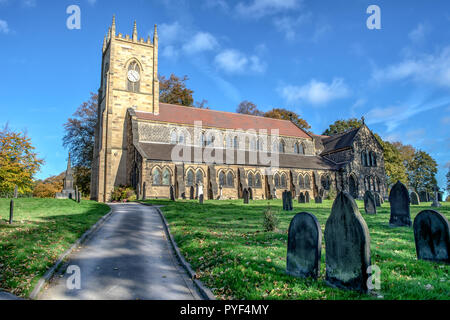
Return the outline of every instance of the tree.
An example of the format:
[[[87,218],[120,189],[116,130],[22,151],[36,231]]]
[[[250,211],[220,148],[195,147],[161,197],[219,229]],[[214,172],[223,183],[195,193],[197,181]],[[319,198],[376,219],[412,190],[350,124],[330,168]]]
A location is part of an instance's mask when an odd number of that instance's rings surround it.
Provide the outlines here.
[[[74,174],[75,182],[80,188],[83,194],[90,194],[90,184],[91,170],[93,158],[93,154],[95,139],[95,129],[97,122],[97,102],[98,98],[97,94],[91,93],[90,99],[82,104],[78,108],[71,118],[64,124],[65,134],[63,138],[63,146],[68,148],[71,154],[72,160],[72,165],[74,169]]]
[[[405,167],[407,167],[414,157],[416,151],[414,147],[411,145],[404,145],[400,142],[392,142],[393,146],[399,151],[403,160]]]
[[[256,105],[250,101],[244,100],[239,105],[236,111],[237,113],[244,114],[259,116],[263,116],[265,114],[259,110],[258,109]]]
[[[167,79],[165,76],[159,76],[160,86],[160,102],[164,103],[181,105],[186,106],[193,106],[194,101],[193,96],[194,92],[186,87],[186,81],[190,79],[186,75],[182,78],[178,77],[173,74]]]
[[[405,166],[401,154],[397,148],[391,143],[387,141],[383,141],[379,135],[375,134],[376,138],[382,146],[384,150],[383,154],[384,158],[385,165],[386,179],[388,186],[393,186],[398,180],[407,185],[408,181],[408,178]]]
[[[7,194],[13,193],[16,185],[18,186],[18,191],[21,193],[31,192],[33,184],[33,177],[44,163],[43,159],[39,159],[37,153],[34,152],[35,148],[32,144],[30,139],[25,133],[13,131],[6,125],[0,132],[0,193]]]
[[[208,101],[204,99],[200,102],[195,102],[195,107],[201,109],[208,109],[209,111],[210,107],[208,105]]]
[[[417,192],[423,190],[432,193],[434,190],[434,188],[437,184],[436,178],[437,170],[437,163],[428,153],[424,151],[419,150],[415,152],[414,156],[409,164],[407,168],[408,178],[409,185]]]
[[[346,132],[347,131],[361,127],[363,124],[363,119],[359,120],[355,118],[350,118],[352,119],[344,120],[338,120],[331,124],[328,129],[326,129],[323,133],[323,135],[330,136]]]
[[[447,193],[449,193],[450,195],[450,168],[449,166],[449,171],[446,176],[447,181],[446,186]]]
[[[306,120],[302,119],[299,115],[294,112],[281,108],[275,108],[265,113],[264,112],[264,117],[286,120],[290,120],[296,124],[296,125],[302,129],[307,130],[311,128],[311,127]]]
[[[33,190],[33,197],[42,198],[54,198],[57,192],[61,192],[61,191],[63,187],[63,179],[65,174],[64,172],[57,176],[53,176],[43,181],[37,181],[35,186]]]

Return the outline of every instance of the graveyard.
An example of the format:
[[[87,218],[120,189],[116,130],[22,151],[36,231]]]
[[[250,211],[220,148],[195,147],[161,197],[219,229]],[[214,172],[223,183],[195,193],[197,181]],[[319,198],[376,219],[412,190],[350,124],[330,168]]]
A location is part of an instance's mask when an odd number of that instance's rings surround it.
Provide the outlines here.
[[[314,299],[325,300],[363,300],[370,299],[401,300],[406,299],[447,300],[450,292],[450,265],[417,259],[413,227],[390,227],[390,211],[389,202],[385,202],[376,210],[376,214],[365,214],[364,201],[356,201],[360,212],[367,225],[370,239],[371,264],[379,267],[381,271],[381,288],[368,293],[333,288],[325,283],[325,269],[326,236],[322,236],[320,267],[317,279],[296,277],[286,274],[289,223],[297,213],[306,212],[313,214],[317,219],[323,235],[325,235],[325,225],[331,213],[332,200],[324,200],[320,203],[312,202],[301,204],[293,200],[293,211],[283,211],[282,200],[251,200],[245,205],[242,200],[205,200],[203,204],[193,200],[179,200],[175,202],[167,200],[146,200],[146,204],[161,205],[161,209],[169,223],[171,231],[182,253],[195,271],[199,279],[212,290],[218,299],[234,299],[257,300],[263,299],[304,300]],[[272,232],[266,232],[263,228],[263,213],[267,208],[268,202],[280,221],[277,230]],[[423,210],[433,209],[430,202],[421,202],[421,205],[410,205],[411,222]],[[450,203],[444,201],[438,211],[448,219],[450,218]]]
[[[61,254],[65,251],[86,231],[110,210],[107,205],[91,201],[82,201],[78,203],[72,200],[25,198],[14,199],[14,212],[13,225],[9,224],[10,199],[0,199],[0,267],[2,271],[0,278],[0,288],[22,297],[26,297],[41,276],[51,267]]]

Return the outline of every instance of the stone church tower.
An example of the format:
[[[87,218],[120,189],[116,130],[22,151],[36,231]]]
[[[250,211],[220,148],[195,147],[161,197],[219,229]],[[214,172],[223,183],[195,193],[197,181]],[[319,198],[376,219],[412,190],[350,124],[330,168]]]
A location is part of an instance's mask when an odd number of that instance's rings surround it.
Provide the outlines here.
[[[96,129],[91,184],[91,199],[103,202],[109,201],[111,192],[115,186],[127,184],[127,137],[126,116],[128,108],[157,115],[159,114],[158,49],[158,38],[156,24],[152,43],[149,36],[146,40],[138,37],[137,27],[135,21],[132,35],[116,34],[116,27],[115,18],[113,18],[112,25],[104,39],[102,55],[101,85],[98,96],[98,121]]]

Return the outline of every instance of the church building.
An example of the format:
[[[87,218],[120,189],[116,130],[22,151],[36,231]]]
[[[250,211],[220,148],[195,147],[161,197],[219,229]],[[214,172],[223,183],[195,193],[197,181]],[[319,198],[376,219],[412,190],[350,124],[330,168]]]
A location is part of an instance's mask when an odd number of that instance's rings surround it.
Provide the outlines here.
[[[280,198],[283,190],[291,190],[296,197],[302,193],[310,198],[323,197],[332,190],[345,190],[356,198],[361,198],[367,189],[386,197],[386,186],[383,149],[366,125],[332,137],[312,134],[298,127],[294,122],[269,118],[160,103],[159,98],[158,63],[158,33],[155,25],[153,40],[139,38],[135,22],[132,36],[116,33],[115,18],[103,43],[102,56],[101,81],[98,98],[98,119],[96,130],[91,185],[91,199],[103,202],[109,202],[114,188],[124,185],[133,186],[139,199],[164,198],[196,198],[197,185],[202,185],[206,199],[241,199],[246,189],[252,199]]]

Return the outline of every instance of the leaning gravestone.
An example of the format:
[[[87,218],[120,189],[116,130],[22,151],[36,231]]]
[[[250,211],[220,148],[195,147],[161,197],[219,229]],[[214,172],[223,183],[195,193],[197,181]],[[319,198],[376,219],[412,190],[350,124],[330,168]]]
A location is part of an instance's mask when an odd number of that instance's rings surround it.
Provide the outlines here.
[[[321,250],[322,234],[320,225],[317,219],[313,214],[305,212],[297,214],[292,220],[289,227],[288,237],[287,260],[286,272],[290,275],[297,277],[311,277],[317,279],[319,275],[320,270]]]
[[[243,192],[243,196],[244,204],[249,204],[249,192],[247,188],[245,188]]]
[[[414,220],[414,224],[413,225],[417,256],[418,260],[427,260],[437,262],[441,262],[450,263],[449,255],[450,251],[449,222],[445,216],[438,212],[433,210],[424,210],[419,213]]]
[[[298,203],[306,203],[305,195],[302,193],[301,192],[298,199]]]
[[[323,202],[322,197],[321,196],[317,196],[315,199],[315,203],[318,204],[324,203]]]
[[[334,201],[331,213],[326,223],[325,232],[326,256],[326,280],[329,285],[340,288],[368,292],[367,282],[368,278],[367,269],[371,264],[370,251],[370,237],[367,225],[361,215],[354,199],[346,192],[340,192]]]
[[[410,194],[410,197],[411,205],[420,205],[420,202],[418,194],[416,192],[412,191]]]
[[[392,188],[389,195],[390,209],[391,214],[390,217],[390,225],[394,227],[408,226],[409,227],[411,226],[410,211],[410,201],[408,191],[406,187],[399,180]]]
[[[172,186],[170,186],[170,199],[171,201],[175,201],[175,196],[174,187]]]
[[[376,203],[374,194],[370,191],[366,191],[364,195],[364,205],[365,213],[368,214],[375,214],[377,213],[376,208]]]

